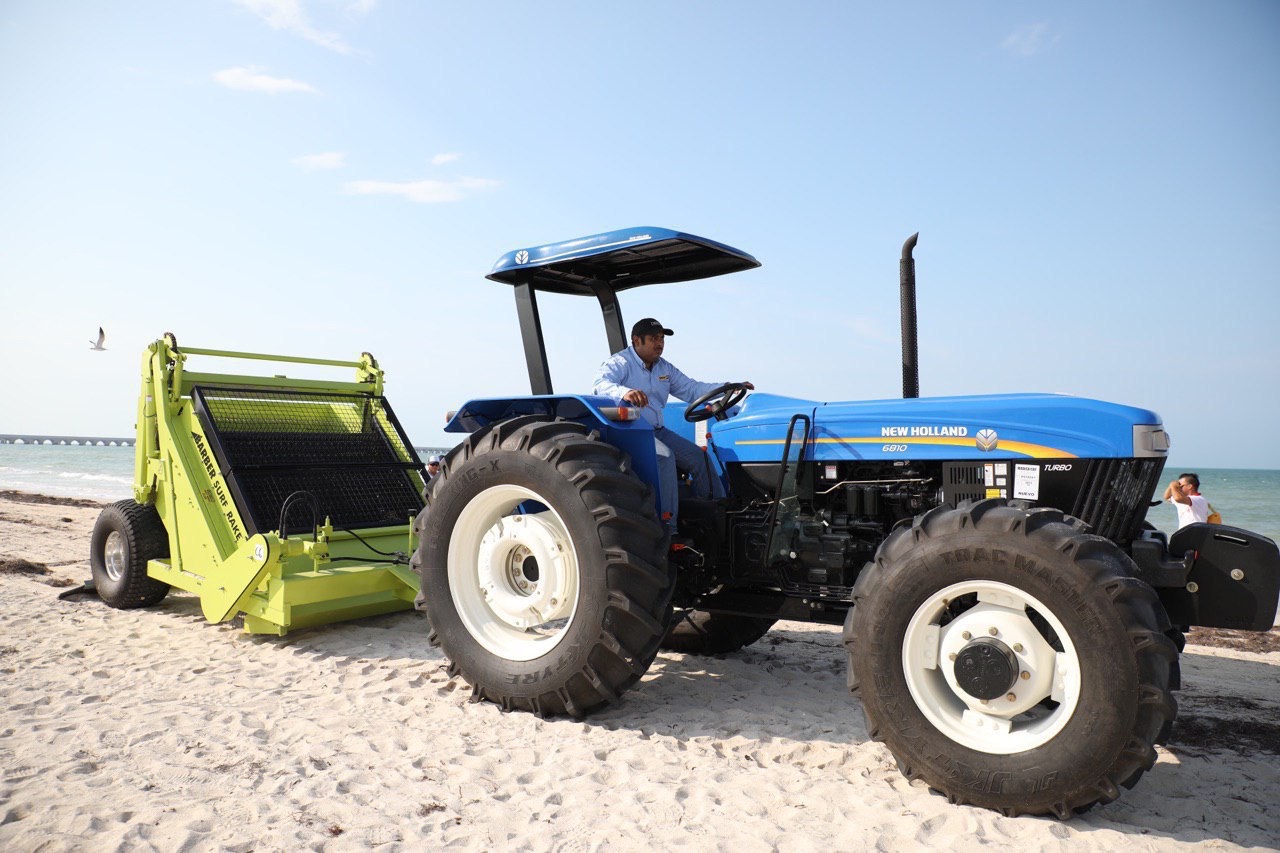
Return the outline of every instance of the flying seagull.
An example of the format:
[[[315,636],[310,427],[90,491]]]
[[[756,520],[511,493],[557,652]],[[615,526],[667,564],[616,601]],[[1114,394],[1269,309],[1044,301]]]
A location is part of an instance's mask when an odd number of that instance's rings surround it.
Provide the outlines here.
[[[105,338],[105,333],[102,327],[99,327],[97,341],[91,341],[91,350],[98,351],[103,351],[106,349],[103,345]]]

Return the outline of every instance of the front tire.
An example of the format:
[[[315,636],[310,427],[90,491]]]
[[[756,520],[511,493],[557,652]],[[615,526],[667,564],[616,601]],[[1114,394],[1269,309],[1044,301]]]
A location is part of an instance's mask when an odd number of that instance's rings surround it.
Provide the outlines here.
[[[1110,541],[1086,533],[1083,525],[1053,509],[990,500],[934,509],[890,535],[858,580],[844,633],[852,689],[859,691],[870,736],[886,744],[908,779],[921,779],[953,801],[1000,810],[1009,815],[1050,813],[1063,818],[1119,796],[1119,786],[1132,787],[1156,759],[1153,744],[1177,710],[1169,688],[1178,652],[1167,636],[1168,620],[1153,589],[1133,577],[1133,562]]]
[[[148,560],[167,557],[170,553],[167,534],[154,506],[139,504],[131,500],[123,500],[104,507],[96,522],[91,537],[91,572],[96,592],[105,603],[119,609],[131,609],[151,606],[161,601],[168,593],[170,585],[147,576]]]
[[[652,491],[631,471],[628,457],[580,424],[521,417],[480,430],[449,454],[429,491],[417,525],[422,540],[412,562],[419,575],[433,637],[451,661],[450,672],[468,680],[476,697],[544,715],[583,715],[614,702],[646,672],[667,629],[674,578],[665,561],[665,535],[657,519]]]

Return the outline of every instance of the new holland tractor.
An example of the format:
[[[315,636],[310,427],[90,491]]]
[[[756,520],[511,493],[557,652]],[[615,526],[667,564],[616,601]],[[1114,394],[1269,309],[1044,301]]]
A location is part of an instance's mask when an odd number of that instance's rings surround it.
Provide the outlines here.
[[[478,698],[538,714],[583,716],[609,705],[640,680],[661,648],[696,653],[728,653],[760,639],[778,619],[842,624],[850,689],[859,697],[870,735],[889,749],[902,772],[957,801],[1017,814],[1070,814],[1113,800],[1150,768],[1175,719],[1182,632],[1192,625],[1269,630],[1280,593],[1280,553],[1273,541],[1237,528],[1194,523],[1168,538],[1143,520],[1170,447],[1160,416],[1146,409],[1050,394],[918,398],[916,377],[913,236],[902,254],[904,400],[827,402],[756,393],[731,383],[686,406],[684,429],[705,448],[706,465],[728,493],[724,500],[679,499],[677,540],[665,534],[652,427],[618,400],[553,390],[538,311],[539,292],[594,297],[602,309],[609,354],[628,346],[618,295],[628,288],[701,279],[758,267],[752,255],[713,241],[667,229],[637,228],[509,252],[487,278],[513,287],[533,395],[468,401],[453,415],[446,429],[467,434],[426,489],[413,561],[434,641]]]

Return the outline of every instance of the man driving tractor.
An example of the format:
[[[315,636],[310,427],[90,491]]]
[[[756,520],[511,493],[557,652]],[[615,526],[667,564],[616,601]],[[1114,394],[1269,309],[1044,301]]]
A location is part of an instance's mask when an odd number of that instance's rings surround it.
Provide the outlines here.
[[[658,459],[662,506],[672,508],[663,518],[671,535],[676,533],[677,471],[689,476],[694,497],[701,499],[724,497],[723,485],[713,473],[703,451],[696,444],[664,426],[664,409],[669,396],[688,402],[714,391],[721,383],[700,382],[687,376],[663,357],[665,338],[675,333],[653,318],[643,318],[631,328],[631,346],[613,355],[602,364],[593,382],[594,393],[637,407],[642,416],[653,426]],[[742,382],[747,389],[754,390],[752,382]]]

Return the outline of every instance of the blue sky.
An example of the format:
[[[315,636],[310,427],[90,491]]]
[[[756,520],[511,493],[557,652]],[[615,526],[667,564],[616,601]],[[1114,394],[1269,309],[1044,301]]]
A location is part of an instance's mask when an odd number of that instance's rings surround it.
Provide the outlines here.
[[[1271,2],[853,3],[324,2],[320,0],[209,0],[111,3],[10,0],[0,8],[0,361],[5,389],[0,431],[131,433],[141,349],[168,330],[185,345],[343,358],[372,350],[388,372],[388,397],[417,445],[448,445],[443,414],[471,397],[528,393],[510,289],[482,278],[504,251],[635,225],[675,227],[751,251],[765,266],[736,276],[624,293],[625,319],[654,315],[677,331],[666,354],[699,380],[750,378],[761,390],[828,401],[899,396],[898,257],[903,239],[918,230],[922,395],[1050,390],[1145,406],[1164,416],[1177,466],[1280,468],[1280,295],[1280,5]],[[556,390],[585,390],[607,347],[595,303],[563,296],[542,301]],[[87,350],[100,324],[108,331],[106,354]]]

